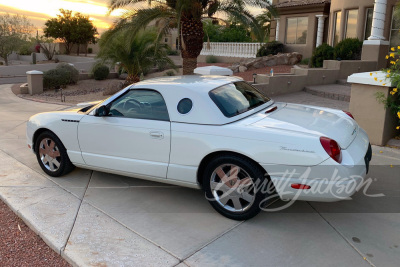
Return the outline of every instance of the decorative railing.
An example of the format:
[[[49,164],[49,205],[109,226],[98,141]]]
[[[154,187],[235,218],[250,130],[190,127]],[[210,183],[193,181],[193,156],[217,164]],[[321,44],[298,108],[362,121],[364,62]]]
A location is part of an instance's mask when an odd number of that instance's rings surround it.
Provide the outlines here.
[[[262,44],[258,43],[239,43],[217,42],[209,42],[209,50],[208,47],[207,42],[203,43],[203,48],[200,55],[212,55],[217,56],[236,57],[251,58],[255,58],[258,50]]]

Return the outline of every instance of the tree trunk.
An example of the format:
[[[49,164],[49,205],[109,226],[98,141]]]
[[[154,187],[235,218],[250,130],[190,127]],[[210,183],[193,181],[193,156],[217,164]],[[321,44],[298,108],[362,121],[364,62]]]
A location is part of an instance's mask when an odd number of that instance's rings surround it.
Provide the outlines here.
[[[127,86],[130,85],[134,83],[136,83],[140,81],[140,77],[138,75],[132,74],[128,74],[127,79],[126,77],[125,84],[123,85]]]
[[[4,58],[5,64],[5,66],[8,66],[9,62],[8,61],[8,56],[7,54]]]
[[[79,56],[80,50],[80,44],[76,44],[78,45],[77,52],[77,56]]]
[[[85,46],[85,57],[87,57],[88,51],[88,43],[86,43]]]
[[[197,58],[187,58],[183,57],[183,75],[192,75],[194,72],[194,70],[197,66]]]
[[[200,54],[203,47],[203,41],[204,35],[203,26],[201,18],[196,19],[189,13],[183,13],[181,19],[181,34],[180,32],[181,40],[181,52],[183,60],[183,74],[188,75],[193,74],[194,69],[197,67],[197,58]]]
[[[66,54],[69,55],[71,51],[71,47],[72,47],[71,43],[63,43],[65,44]]]

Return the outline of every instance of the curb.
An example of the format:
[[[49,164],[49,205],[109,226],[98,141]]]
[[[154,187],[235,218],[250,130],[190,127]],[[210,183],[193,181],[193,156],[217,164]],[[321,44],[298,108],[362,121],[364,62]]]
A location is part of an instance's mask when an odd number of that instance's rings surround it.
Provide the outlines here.
[[[75,104],[62,103],[58,102],[46,101],[38,99],[34,99],[25,97],[20,94],[16,95],[16,96],[22,99],[31,101],[41,103],[53,104],[58,105],[68,106],[72,107],[70,106],[75,106]]]

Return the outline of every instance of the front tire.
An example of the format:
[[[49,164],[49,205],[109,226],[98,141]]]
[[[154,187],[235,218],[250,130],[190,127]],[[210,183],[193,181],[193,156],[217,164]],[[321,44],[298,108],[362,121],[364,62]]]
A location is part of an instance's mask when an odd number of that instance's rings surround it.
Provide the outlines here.
[[[260,204],[265,198],[268,195],[259,189],[264,187],[264,182],[268,182],[268,178],[265,177],[265,172],[262,168],[252,161],[244,157],[226,154],[215,158],[206,166],[203,177],[203,188],[210,203],[214,209],[225,217],[235,220],[247,220],[255,216],[261,211]]]
[[[68,173],[72,171],[75,167],[71,162],[67,154],[66,150],[64,146],[58,137],[53,133],[49,131],[45,131],[39,135],[35,143],[35,150],[38,162],[43,171],[50,176],[55,177],[59,177]]]

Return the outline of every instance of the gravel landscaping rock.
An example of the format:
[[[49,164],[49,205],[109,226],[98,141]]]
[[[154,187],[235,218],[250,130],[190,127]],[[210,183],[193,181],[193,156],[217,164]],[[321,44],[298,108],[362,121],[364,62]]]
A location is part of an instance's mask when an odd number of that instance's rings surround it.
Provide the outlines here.
[[[64,259],[49,247],[45,243],[42,239],[38,236],[19,218],[10,210],[6,204],[0,201],[0,266],[58,266],[56,267],[70,266]]]

